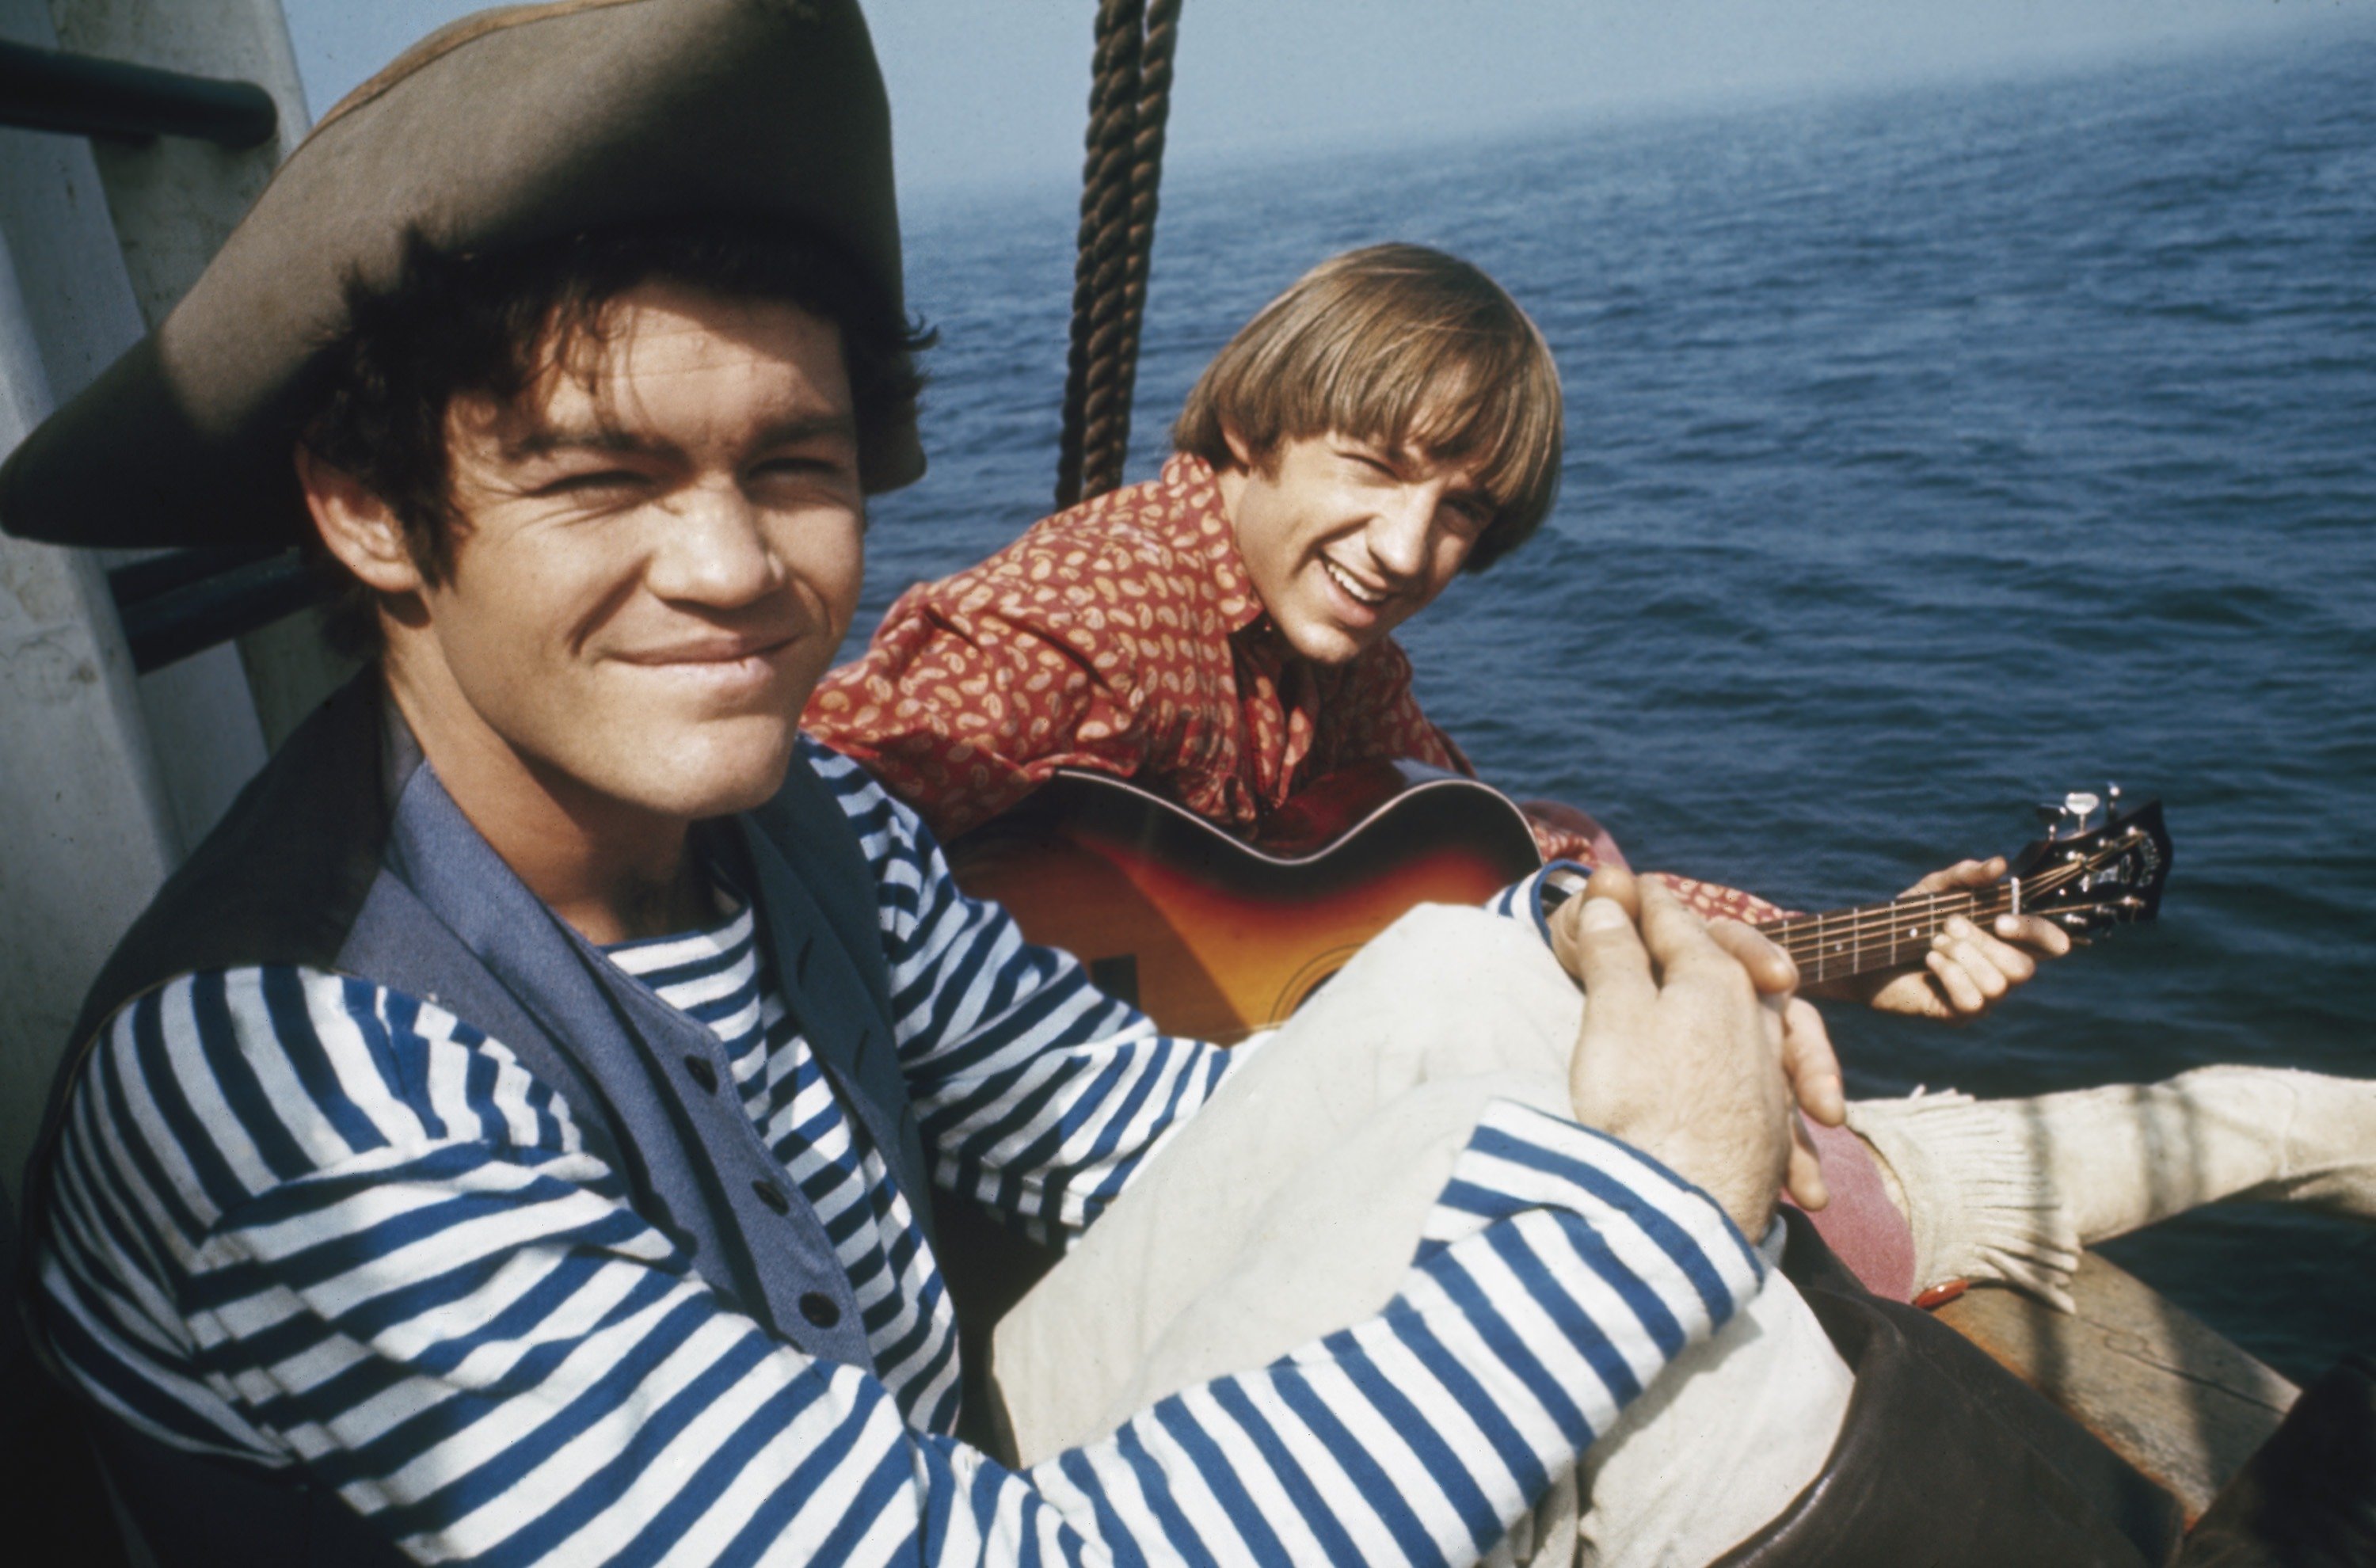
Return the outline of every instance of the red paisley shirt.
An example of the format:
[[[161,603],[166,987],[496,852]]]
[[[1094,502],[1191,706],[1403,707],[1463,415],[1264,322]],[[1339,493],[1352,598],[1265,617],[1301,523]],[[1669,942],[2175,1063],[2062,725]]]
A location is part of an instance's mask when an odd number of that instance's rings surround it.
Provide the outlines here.
[[[1014,544],[970,569],[909,588],[892,606],[863,657],[827,674],[808,705],[802,726],[866,766],[945,839],[1016,803],[1061,766],[1159,780],[1166,794],[1210,820],[1248,832],[1308,782],[1355,761],[1407,757],[1473,776],[1475,768],[1415,701],[1408,656],[1388,638],[1343,667],[1320,667],[1296,654],[1272,626],[1251,585],[1207,463],[1182,454],[1156,480],[1107,493],[1039,522]],[[1623,864],[1615,843],[1583,814],[1547,808],[1527,813],[1545,858]],[[1781,912],[1762,899],[1714,885],[1667,877],[1702,912],[1763,921]]]

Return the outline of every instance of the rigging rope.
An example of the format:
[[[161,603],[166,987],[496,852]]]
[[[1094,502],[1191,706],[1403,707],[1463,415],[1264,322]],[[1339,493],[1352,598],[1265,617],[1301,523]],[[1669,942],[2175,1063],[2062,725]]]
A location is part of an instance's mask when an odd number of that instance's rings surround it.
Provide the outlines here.
[[[1181,0],[1101,0],[1098,18],[1056,503],[1060,509],[1118,486],[1125,464],[1133,387],[1147,283]]]

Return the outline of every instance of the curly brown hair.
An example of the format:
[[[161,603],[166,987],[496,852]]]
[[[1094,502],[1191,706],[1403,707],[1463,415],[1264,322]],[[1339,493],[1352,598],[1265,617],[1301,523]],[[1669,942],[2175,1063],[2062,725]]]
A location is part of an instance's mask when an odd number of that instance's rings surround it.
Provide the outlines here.
[[[585,364],[587,350],[606,342],[618,300],[646,283],[669,282],[727,297],[790,303],[839,327],[859,432],[861,481],[874,489],[885,434],[909,426],[925,380],[913,357],[934,341],[933,332],[885,307],[838,254],[807,238],[736,227],[674,226],[578,235],[489,255],[442,254],[419,234],[412,235],[398,286],[381,291],[350,287],[350,327],[317,361],[300,442],[319,460],[348,474],[389,507],[403,527],[412,560],[432,585],[449,574],[460,519],[453,506],[447,417],[457,398],[483,397],[511,403],[549,372]],[[323,629],[333,648],[355,658],[375,658],[381,647],[378,599],[314,540],[307,553],[331,587]]]

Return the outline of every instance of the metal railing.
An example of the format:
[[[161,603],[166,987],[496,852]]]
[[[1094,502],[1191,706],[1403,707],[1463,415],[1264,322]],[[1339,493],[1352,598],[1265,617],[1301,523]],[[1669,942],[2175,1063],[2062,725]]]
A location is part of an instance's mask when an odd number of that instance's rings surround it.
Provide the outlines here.
[[[207,77],[0,41],[0,125],[136,142],[171,137],[207,140],[236,151],[269,143],[279,128],[279,109],[270,95],[254,83]],[[108,577],[137,671],[146,673],[255,630],[315,601],[320,588],[292,551],[256,548],[175,550],[110,569]]]
[[[253,148],[270,140],[278,129],[278,108],[269,94],[253,83],[200,77],[14,43],[0,42],[0,125],[85,136],[139,140],[167,136],[209,140],[232,150]]]
[[[323,585],[291,549],[258,546],[178,550],[112,568],[108,577],[136,671],[145,673],[260,629],[320,600]]]

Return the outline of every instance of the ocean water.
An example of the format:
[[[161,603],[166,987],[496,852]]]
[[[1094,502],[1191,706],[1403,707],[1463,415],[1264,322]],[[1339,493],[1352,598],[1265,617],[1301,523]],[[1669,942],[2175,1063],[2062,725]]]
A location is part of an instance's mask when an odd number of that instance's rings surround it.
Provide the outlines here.
[[[1955,857],[2016,849],[2033,831],[2030,803],[2109,780],[2166,802],[2177,854],[2164,916],[2056,965],[1998,1015],[1962,1029],[1834,1012],[1855,1093],[1942,1087],[2014,1096],[2247,1060],[2376,1077],[2376,26],[2298,43],[1998,81],[1542,131],[1511,142],[1175,172],[1164,190],[1130,477],[1152,474],[1186,386],[1235,326],[1304,267],[1339,248],[1395,237],[1442,244],[1480,262],[1533,312],[1557,350],[1570,400],[1564,490],[1546,531],[1503,567],[1459,582],[1406,634],[1427,707],[1498,784],[1581,803],[1609,823],[1637,864],[1718,878],[1808,909],[1883,897]],[[932,474],[877,510],[865,628],[904,583],[965,564],[1008,540],[1050,502],[1071,273],[1072,192],[1047,189],[923,204],[909,214],[912,303],[943,330],[925,428]],[[2376,1339],[2376,1229],[2245,1206],[2199,1215],[2111,1248],[2115,1258],[2298,1379]]]

